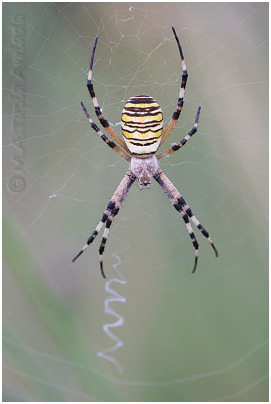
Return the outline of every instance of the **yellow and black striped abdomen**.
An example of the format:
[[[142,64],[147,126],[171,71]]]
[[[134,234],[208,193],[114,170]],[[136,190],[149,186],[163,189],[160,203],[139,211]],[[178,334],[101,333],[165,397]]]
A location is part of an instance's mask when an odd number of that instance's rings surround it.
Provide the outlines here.
[[[131,153],[137,155],[143,155],[141,156],[152,154],[156,152],[159,146],[163,129],[163,116],[162,111],[159,105],[152,97],[144,95],[139,95],[131,98],[126,103],[122,112],[121,121],[122,133],[126,144]]]

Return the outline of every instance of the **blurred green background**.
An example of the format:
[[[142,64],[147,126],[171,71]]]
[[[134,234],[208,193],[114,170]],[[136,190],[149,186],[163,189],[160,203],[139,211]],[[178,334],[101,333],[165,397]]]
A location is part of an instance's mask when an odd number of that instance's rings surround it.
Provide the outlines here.
[[[3,363],[3,401],[268,401],[268,3],[3,3]],[[202,108],[198,132],[182,150],[161,161],[161,167],[184,196],[195,214],[210,233],[219,252],[217,260],[208,243],[196,229],[200,252],[197,272],[192,275],[194,251],[183,222],[155,181],[147,192],[133,187],[113,225],[104,256],[106,282],[99,272],[98,251],[101,235],[74,265],[71,261],[95,227],[112,195],[127,169],[127,163],[105,145],[91,129],[80,107],[80,100],[84,101],[92,117],[97,121],[86,86],[88,66],[95,36],[99,35],[93,78],[96,93],[104,114],[118,133],[122,108],[128,97],[142,93],[153,96],[162,107],[166,125],[176,106],[181,76],[181,63],[171,27],[175,27],[182,45],[189,74],[184,108],[179,121],[164,147],[181,140],[192,127],[198,104]],[[115,341],[104,332],[103,327],[115,323],[116,328],[108,328],[116,337]],[[108,359],[97,356],[98,352],[106,352]]]

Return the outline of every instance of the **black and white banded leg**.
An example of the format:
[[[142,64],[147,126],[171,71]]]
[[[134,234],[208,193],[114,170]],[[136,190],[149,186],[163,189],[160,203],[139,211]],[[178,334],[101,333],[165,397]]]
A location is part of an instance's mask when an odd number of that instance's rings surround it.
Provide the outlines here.
[[[91,118],[86,108],[83,103],[82,101],[81,104],[81,105],[86,116],[91,126],[98,134],[107,145],[119,154],[128,161],[130,161],[130,157],[126,152],[121,149],[112,141],[107,138],[107,137],[99,128],[94,122]]]
[[[160,159],[169,155],[183,147],[187,142],[197,131],[198,124],[201,108],[199,105],[197,112],[194,125],[190,132],[177,144],[175,144],[171,147],[163,152],[157,155],[157,159]]]
[[[197,265],[198,257],[198,251],[199,245],[197,241],[190,223],[189,218],[191,219],[196,226],[207,239],[214,250],[216,257],[218,256],[217,250],[213,243],[213,242],[206,229],[202,226],[198,220],[194,215],[191,210],[190,206],[187,204],[182,196],[172,183],[162,171],[161,171],[154,175],[154,178],[162,188],[169,198],[171,202],[175,208],[182,216],[183,220],[184,220],[189,234],[195,249],[195,260],[194,267],[192,272],[194,273],[196,269]]]
[[[112,224],[113,220],[118,213],[122,204],[123,203],[125,198],[128,193],[130,188],[134,182],[136,178],[133,174],[129,174],[130,178],[126,185],[115,204],[115,205],[107,219],[102,239],[99,250],[100,255],[99,259],[101,272],[104,278],[105,278],[104,272],[103,269],[103,254],[108,237],[110,228]]]
[[[103,269],[103,265],[102,256],[108,236],[110,227],[114,218],[118,212],[130,188],[134,182],[136,178],[129,169],[125,175],[111,199],[107,206],[106,210],[104,212],[100,221],[82,249],[80,251],[73,259],[72,262],[74,262],[87,248],[94,240],[104,225],[106,225],[103,236],[99,251],[100,255],[100,267],[102,275],[105,279],[105,275]]]
[[[214,251],[217,257],[218,253],[216,247],[215,247],[211,238],[208,232],[201,224],[193,213],[190,207],[186,202],[183,197],[173,184],[163,172],[161,172],[160,177],[177,201],[183,208],[188,215],[196,226],[202,233],[207,239],[214,250]]]
[[[91,60],[90,63],[90,67],[88,75],[87,87],[93,103],[97,117],[99,120],[101,124],[114,140],[122,147],[127,151],[129,151],[124,141],[118,136],[110,125],[108,121],[103,117],[97,98],[95,94],[94,87],[92,81],[92,75],[94,58],[98,37],[96,37],[92,52]]]
[[[177,121],[178,120],[183,107],[185,90],[188,77],[188,74],[186,64],[184,58],[183,52],[178,37],[174,28],[175,27],[171,27],[173,32],[178,46],[182,64],[182,77],[179,95],[177,103],[177,107],[174,112],[170,121],[162,136],[161,140],[160,145],[164,142],[171,132]]]
[[[212,247],[215,253],[216,257],[218,257],[218,252],[208,232],[201,224],[192,212],[191,208],[190,207],[185,201],[181,194],[179,194],[178,198],[178,202],[183,208],[193,222],[196,226],[207,239],[210,244]]]

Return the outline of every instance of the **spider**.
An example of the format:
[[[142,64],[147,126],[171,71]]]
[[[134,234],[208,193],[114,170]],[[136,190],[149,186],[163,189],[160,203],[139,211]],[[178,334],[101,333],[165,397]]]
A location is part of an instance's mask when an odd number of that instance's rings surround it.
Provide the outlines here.
[[[198,259],[198,243],[190,223],[190,219],[207,239],[212,247],[217,258],[218,253],[208,232],[200,223],[183,197],[159,167],[158,160],[169,155],[183,147],[187,142],[197,131],[201,107],[197,111],[194,126],[186,136],[178,143],[156,155],[158,149],[168,137],[178,120],[183,107],[183,102],[188,75],[182,49],[174,27],[171,27],[179,50],[182,66],[182,77],[177,106],[167,127],[163,133],[163,115],[160,106],[152,97],[145,95],[132,96],[125,104],[121,117],[121,125],[124,141],[117,135],[108,122],[103,116],[95,94],[92,79],[93,62],[98,38],[96,36],[91,58],[88,76],[87,87],[94,106],[97,117],[104,128],[115,141],[109,140],[93,121],[83,103],[80,103],[91,126],[106,144],[130,163],[130,167],[113,195],[97,226],[79,253],[73,258],[73,262],[80,256],[94,240],[105,224],[105,228],[99,250],[99,258],[101,274],[105,278],[103,267],[103,254],[111,225],[132,185],[136,180],[140,189],[149,188],[153,177],[164,191],[172,204],[184,221],[195,251],[194,267],[192,273],[196,270]]]

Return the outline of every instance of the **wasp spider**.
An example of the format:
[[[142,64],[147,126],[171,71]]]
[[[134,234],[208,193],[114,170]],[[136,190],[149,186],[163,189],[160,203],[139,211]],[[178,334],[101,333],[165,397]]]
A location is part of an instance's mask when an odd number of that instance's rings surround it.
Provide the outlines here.
[[[98,39],[97,36],[93,48],[88,77],[87,86],[98,118],[101,124],[115,142],[109,140],[93,121],[89,115],[83,103],[81,103],[84,112],[91,126],[108,146],[114,150],[130,163],[130,167],[116,190],[105,210],[100,221],[82,249],[74,258],[73,262],[83,253],[96,237],[105,224],[105,228],[99,250],[100,255],[99,259],[101,272],[104,278],[103,263],[103,254],[111,225],[135,179],[140,189],[149,187],[153,177],[164,191],[172,204],[184,221],[195,251],[193,274],[197,266],[199,245],[190,223],[190,219],[207,239],[218,257],[218,253],[208,233],[193,214],[190,207],[176,188],[159,167],[158,160],[169,155],[183,147],[186,143],[197,131],[201,106],[198,108],[193,128],[179,143],[156,155],[158,149],[168,137],[179,118],[183,105],[184,94],[188,76],[186,65],[180,43],[174,28],[172,28],[178,47],[182,64],[182,77],[177,106],[167,127],[163,133],[163,115],[160,106],[152,97],[145,95],[139,95],[130,98],[125,105],[121,117],[121,125],[124,141],[117,135],[108,122],[103,116],[96,97],[92,81],[92,73],[94,56]]]

